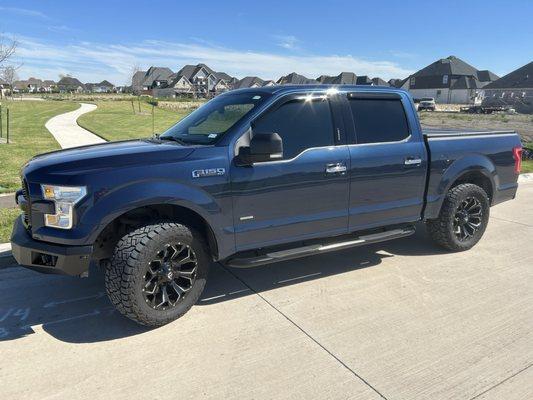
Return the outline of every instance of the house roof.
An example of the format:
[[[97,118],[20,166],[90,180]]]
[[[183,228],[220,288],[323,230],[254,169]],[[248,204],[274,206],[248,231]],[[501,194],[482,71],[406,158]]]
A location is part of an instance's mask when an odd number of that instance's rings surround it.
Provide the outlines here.
[[[249,88],[253,86],[253,85],[262,86],[264,85],[265,81],[264,81],[260,78],[256,76],[247,76],[242,79],[237,81],[234,86],[235,89],[245,88]]]
[[[84,84],[80,82],[77,78],[67,76],[62,78],[58,81],[57,85],[60,86],[84,87]]]
[[[533,61],[517,69],[502,77],[494,82],[490,83],[483,88],[487,89],[501,89],[524,88],[533,88]]]
[[[436,61],[422,69],[413,74],[414,77],[429,76],[458,75],[464,75],[477,76],[477,69],[458,58],[452,55],[450,56]]]
[[[285,76],[280,77],[277,82],[279,84],[285,85],[290,84],[306,84],[317,83],[317,81],[308,78],[295,72],[293,72]]]
[[[497,75],[487,70],[480,71],[454,55],[436,61],[410,76],[410,78],[416,78],[410,85],[410,89],[448,88],[456,89],[475,88],[479,88],[496,79]],[[449,76],[446,82],[444,76]],[[473,79],[467,79],[463,77],[469,77]]]
[[[144,80],[142,81],[142,85],[147,86],[152,86],[153,82],[157,80],[161,81],[168,81],[170,77],[173,73],[169,68],[165,67],[154,67],[152,66],[146,71]]]
[[[55,81],[51,80],[44,80],[43,82],[43,86],[52,86],[56,85]]]
[[[339,75],[335,76],[322,75],[316,79],[317,81],[324,84],[355,84],[357,79],[356,73],[351,72],[341,72]]]
[[[98,86],[111,87],[111,88],[115,86],[114,85],[108,81],[106,80],[104,80],[99,83],[98,82]]]

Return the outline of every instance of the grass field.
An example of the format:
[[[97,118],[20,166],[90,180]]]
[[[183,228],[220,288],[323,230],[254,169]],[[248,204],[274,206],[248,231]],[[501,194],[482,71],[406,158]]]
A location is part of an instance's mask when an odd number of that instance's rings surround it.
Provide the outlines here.
[[[12,192],[20,187],[19,172],[22,165],[29,159],[37,154],[61,148],[44,125],[47,120],[54,116],[65,112],[72,111],[79,107],[77,103],[50,101],[8,101],[2,100],[4,132],[5,137],[5,108],[9,106],[11,123],[10,144],[0,144],[0,193]]]
[[[152,122],[152,106],[143,102],[133,102],[133,108],[131,101],[100,101],[95,103],[98,107],[95,111],[82,115],[78,120],[79,125],[89,130],[110,141],[146,137],[152,136],[153,131]],[[191,110],[184,110],[172,111],[156,107],[154,109],[154,127],[155,133],[161,133],[178,121],[191,112]]]

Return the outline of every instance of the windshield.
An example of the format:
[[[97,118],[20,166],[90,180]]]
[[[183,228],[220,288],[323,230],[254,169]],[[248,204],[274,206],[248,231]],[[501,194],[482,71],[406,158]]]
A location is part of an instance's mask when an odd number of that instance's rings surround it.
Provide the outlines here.
[[[432,98],[422,98],[421,101],[427,102],[431,102],[435,100]]]
[[[163,140],[174,140],[190,144],[211,144],[215,142],[239,121],[245,117],[254,109],[264,102],[270,95],[266,93],[258,93],[249,92],[245,93],[227,94],[215,98],[193,112],[163,133],[159,138]]]

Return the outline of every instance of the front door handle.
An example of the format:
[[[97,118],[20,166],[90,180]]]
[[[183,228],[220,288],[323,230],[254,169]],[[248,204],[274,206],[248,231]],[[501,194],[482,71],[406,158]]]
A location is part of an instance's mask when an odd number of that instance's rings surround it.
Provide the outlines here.
[[[346,173],[347,169],[346,165],[343,163],[334,163],[330,164],[327,164],[326,167],[325,172],[329,174],[342,174]]]
[[[422,159],[418,157],[408,157],[404,159],[404,165],[411,166],[411,165],[416,166],[421,164],[422,163]]]

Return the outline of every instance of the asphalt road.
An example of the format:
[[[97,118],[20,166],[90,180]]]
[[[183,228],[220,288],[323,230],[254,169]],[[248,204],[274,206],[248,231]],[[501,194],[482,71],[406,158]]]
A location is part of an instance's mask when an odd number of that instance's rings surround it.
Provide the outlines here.
[[[200,302],[183,319],[159,329],[143,329],[114,312],[103,292],[102,276],[97,273],[86,279],[42,275],[17,267],[0,269],[0,399],[229,399],[317,399],[532,399],[533,392],[533,183],[522,184],[517,199],[493,208],[490,224],[483,240],[471,251],[449,255],[432,246],[421,229],[416,237],[248,270],[227,269],[214,264],[208,286]]]

